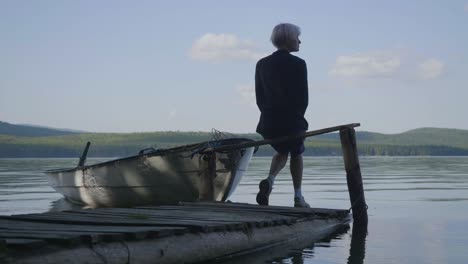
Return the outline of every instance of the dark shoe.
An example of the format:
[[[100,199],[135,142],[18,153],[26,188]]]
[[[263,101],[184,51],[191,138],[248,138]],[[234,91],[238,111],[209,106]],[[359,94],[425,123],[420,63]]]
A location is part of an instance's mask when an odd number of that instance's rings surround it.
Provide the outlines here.
[[[302,196],[300,197],[295,197],[294,200],[294,207],[299,208],[310,208],[310,206],[305,200]]]
[[[259,191],[256,197],[256,200],[259,205],[268,205],[269,203],[269,196],[272,190],[272,185],[270,181],[271,180],[265,179],[259,183]]]

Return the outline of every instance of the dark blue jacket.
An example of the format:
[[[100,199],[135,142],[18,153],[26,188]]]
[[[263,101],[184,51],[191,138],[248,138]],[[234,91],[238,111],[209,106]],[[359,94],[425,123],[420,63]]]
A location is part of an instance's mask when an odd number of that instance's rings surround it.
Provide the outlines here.
[[[287,50],[279,50],[268,56],[257,61],[255,76],[255,81],[256,101],[261,113],[260,119],[256,131],[266,138],[270,138],[295,134],[308,129],[308,124],[304,117],[308,104],[308,92],[307,69],[305,61],[298,57],[291,55]]]

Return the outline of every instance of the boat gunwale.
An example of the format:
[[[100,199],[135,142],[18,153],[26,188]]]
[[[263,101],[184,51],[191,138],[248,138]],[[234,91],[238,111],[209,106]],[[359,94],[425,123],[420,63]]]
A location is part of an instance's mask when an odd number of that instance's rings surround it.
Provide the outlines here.
[[[207,145],[214,142],[227,142],[235,140],[242,141],[240,142],[254,141],[253,139],[247,138],[239,138],[229,138],[217,140],[207,141],[202,142],[198,143],[184,145],[171,148],[156,149],[156,150],[148,153],[144,153],[126,157],[114,159],[89,165],[82,166],[78,166],[71,168],[62,168],[54,169],[43,171],[43,173],[48,174],[53,174],[65,172],[69,172],[88,169],[92,168],[96,168],[108,165],[117,162],[130,160],[135,159],[142,157],[146,157],[163,156],[169,153],[176,153],[183,152],[189,150],[193,150],[195,153],[198,145],[200,148],[198,149],[206,149],[201,146]],[[234,144],[224,144],[223,146],[232,145],[236,145]],[[241,148],[243,149],[252,148],[248,147],[246,148]],[[214,151],[216,152],[216,148]]]

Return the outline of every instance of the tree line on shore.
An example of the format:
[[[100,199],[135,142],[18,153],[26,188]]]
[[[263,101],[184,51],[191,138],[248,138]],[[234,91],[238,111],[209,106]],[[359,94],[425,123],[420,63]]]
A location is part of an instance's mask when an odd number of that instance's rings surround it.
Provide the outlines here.
[[[156,141],[136,140],[133,138],[117,140],[113,140],[111,136],[100,139],[82,135],[77,138],[76,136],[67,136],[63,138],[26,138],[10,140],[2,140],[0,135],[0,158],[21,158],[36,157],[40,158],[63,157],[79,157],[85,145],[88,140],[92,142],[88,155],[90,157],[119,157],[135,155],[141,150],[149,147],[158,148],[167,148],[205,141],[209,141],[210,137],[196,136],[192,140],[186,136],[182,137],[180,136],[173,138],[160,138]],[[358,151],[360,155],[373,156],[453,156],[468,155],[468,148],[442,145],[412,145],[380,144],[365,142],[359,142],[358,138]],[[306,141],[306,149],[303,155],[310,156],[338,156],[342,154],[339,139],[335,140],[327,139],[314,139]],[[271,156],[274,152],[270,146],[261,146],[255,156]],[[261,139],[258,137],[249,137],[255,139]]]
[[[137,133],[91,133],[76,131],[62,130],[24,125],[15,125],[0,121],[0,158],[19,158],[36,157],[40,158],[59,157],[79,157],[87,141],[92,142],[88,157],[119,157],[135,155],[142,149],[151,148],[167,148],[213,140],[220,136],[234,136],[260,140],[261,136],[253,133],[232,135],[228,133],[192,132],[169,131]],[[356,135],[358,146],[359,155],[378,156],[384,155],[391,156],[453,156],[468,155],[468,130],[441,128],[420,128],[397,134],[384,134],[357,130]],[[312,156],[333,156],[342,155],[339,133],[330,133],[314,137],[307,138],[305,155]],[[271,156],[274,151],[270,146],[261,146],[255,156]]]

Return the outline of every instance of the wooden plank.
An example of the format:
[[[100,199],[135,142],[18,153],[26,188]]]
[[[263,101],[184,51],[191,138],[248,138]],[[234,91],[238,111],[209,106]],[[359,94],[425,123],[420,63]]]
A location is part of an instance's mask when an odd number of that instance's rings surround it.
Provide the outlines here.
[[[91,242],[93,243],[103,241],[114,241],[121,240],[125,239],[125,233],[102,233],[98,232],[76,231],[62,231],[54,230],[56,231],[46,230],[19,230],[9,229],[7,230],[2,230],[2,233],[0,233],[0,238],[17,238],[34,239],[53,240],[57,240],[61,241],[63,240],[81,242]]]
[[[200,221],[186,221],[182,220],[176,221],[161,221],[139,220],[135,220],[131,221],[126,218],[120,219],[116,216],[110,217],[102,217],[94,215],[92,216],[80,216],[76,213],[73,217],[69,215],[64,216],[62,215],[32,215],[10,216],[9,219],[26,221],[50,223],[69,224],[98,225],[120,225],[143,226],[179,227],[184,227],[193,232],[208,232],[218,230],[223,230],[225,225],[218,222],[212,221],[211,222],[207,221],[202,222]],[[239,222],[231,222],[235,225]],[[5,219],[5,217],[0,217],[1,218]]]
[[[178,206],[160,206],[132,208],[105,208],[89,210],[76,210],[60,212],[7,216],[0,216],[0,241],[13,241],[11,246],[28,245],[42,240],[54,243],[94,243],[102,241],[116,241],[141,239],[174,235],[190,232],[202,232],[247,230],[254,228],[270,227],[280,225],[288,225],[295,222],[299,219],[326,218],[342,218],[348,215],[347,210],[319,209],[300,209],[288,207],[270,206],[261,206],[245,204],[202,202],[182,203]]]
[[[120,215],[132,214],[136,215],[140,214],[147,217],[162,219],[188,219],[199,220],[208,219],[211,221],[227,221],[229,222],[234,221],[259,220],[257,219],[267,220],[288,219],[292,219],[293,217],[261,212],[236,210],[213,210],[210,208],[205,208],[199,207],[194,210],[189,211],[186,209],[193,209],[193,207],[185,208],[187,207],[178,206],[175,208],[171,208],[168,210],[164,207],[159,207],[155,210],[139,208],[138,209],[126,208],[118,208],[98,210],[90,211],[91,214],[107,214],[114,215],[112,214]],[[76,212],[86,213],[86,210]]]
[[[29,231],[28,232],[22,231],[18,231],[2,230],[2,233],[0,234],[0,238],[5,239],[12,239],[16,238],[25,239],[37,239],[52,242],[56,242],[72,244],[80,243],[84,241],[88,241],[91,239],[84,235],[77,235],[54,233],[50,232],[46,233],[37,233]]]
[[[361,125],[358,123],[352,123],[348,124],[342,125],[311,131],[309,131],[302,135],[281,137],[279,138],[261,140],[242,143],[237,144],[225,145],[217,147],[207,148],[202,151],[202,153],[207,153],[215,151],[226,151],[230,150],[246,148],[272,144],[273,143],[280,143],[294,140],[307,137],[315,136],[332,132],[339,131],[346,128],[353,128]]]
[[[188,207],[192,207],[197,208],[194,210],[199,210],[204,207],[228,211],[235,210],[239,210],[262,213],[268,213],[281,215],[296,216],[309,216],[313,215],[335,217],[344,217],[348,216],[349,212],[348,210],[338,209],[310,208],[299,208],[279,206],[262,206],[249,204],[233,203],[220,203],[212,202],[208,203],[202,202],[180,202],[181,205]],[[137,208],[151,209],[151,207],[139,207]],[[177,205],[171,208],[177,208]],[[166,205],[165,208],[169,208]],[[187,208],[186,210],[191,210]]]
[[[243,219],[242,221],[219,221],[206,219],[204,220],[183,220],[169,219],[165,221],[144,221],[145,222],[138,221],[138,225],[148,225],[149,222],[152,227],[156,224],[159,226],[184,227],[193,232],[207,232],[233,230],[237,230],[245,228],[245,226],[255,226],[259,227],[276,225],[282,223],[287,223],[293,221],[284,218],[275,219],[278,221],[265,220],[258,218]],[[44,214],[13,216],[10,217],[11,220],[17,220],[39,222],[65,224],[69,225],[72,224],[101,224],[112,225],[120,222],[120,216],[112,215],[102,217],[101,215],[93,214],[83,216],[75,212],[72,216],[70,212],[64,215],[64,213]],[[127,226],[129,222],[124,215],[123,221]],[[133,221],[131,224],[134,225]]]
[[[315,208],[299,208],[284,206],[275,206],[273,205],[265,206],[254,204],[243,203],[227,202],[204,202],[198,201],[196,202],[179,202],[179,205],[173,206],[159,206],[162,208],[170,207],[175,208],[181,208],[181,206],[187,207],[200,206],[200,205],[224,208],[255,208],[261,210],[266,209],[270,209],[292,211],[304,213],[308,213],[317,211],[322,212],[348,211],[344,209]],[[145,207],[157,208],[157,206],[147,206]],[[141,208],[140,206],[135,208]]]
[[[129,216],[137,216],[152,221],[153,223],[163,221],[163,224],[171,223],[171,225],[176,223],[181,224],[229,224],[242,222],[284,220],[295,220],[293,217],[261,213],[236,211],[228,212],[217,211],[219,212],[197,210],[188,213],[187,210],[160,210],[160,207],[158,210],[132,209],[114,208],[116,209],[94,210],[82,210],[70,212],[72,214],[76,214],[80,216],[85,215],[89,215],[96,219],[110,217],[115,220],[122,218],[126,220]]]
[[[191,213],[189,217],[184,216],[158,217],[158,224],[165,225],[169,223],[172,225],[178,225],[197,226],[200,230],[196,231],[210,232],[208,231],[223,231],[227,229],[236,229],[243,228],[245,224],[249,224],[253,226],[269,226],[274,225],[277,223],[284,223],[291,222],[296,218],[277,217],[273,219],[264,219],[260,217],[243,217],[240,219],[233,219],[236,215],[223,213],[225,216],[221,218],[217,218],[215,213],[211,218],[209,214],[204,213],[201,217],[194,217]],[[125,218],[128,211],[126,208],[125,212],[120,215],[115,212],[108,212],[107,215],[113,219],[117,219],[123,216]],[[89,212],[93,217],[105,215],[107,214],[104,212],[101,211],[97,212]],[[141,213],[141,208],[137,211]],[[83,210],[81,213],[86,214]],[[148,217],[152,217],[151,215],[147,215]],[[185,212],[186,216],[187,212]]]
[[[247,225],[260,227],[294,223],[299,217],[308,218],[320,216],[321,212],[326,217],[332,217],[338,210],[303,210],[287,207],[265,207],[253,205],[243,204],[199,203],[185,203],[184,206],[164,206],[140,208],[108,208],[89,210],[81,210],[55,213],[35,214],[15,216],[12,219],[56,224],[98,226],[123,226],[132,227],[153,226],[172,228],[186,228],[187,231],[198,232],[222,231],[230,229],[235,230],[243,228]],[[347,212],[342,215],[347,216]]]
[[[119,232],[102,232],[90,231],[82,230],[84,231],[68,230],[44,230],[22,229],[10,229],[6,230],[2,230],[3,234],[0,234],[0,238],[16,237],[34,239],[47,239],[43,237],[45,235],[52,236],[52,240],[56,239],[55,236],[60,236],[59,239],[62,239],[62,237],[67,237],[78,240],[81,242],[89,243],[108,242],[112,241],[133,240],[140,240],[144,239],[148,237],[160,237],[157,235],[153,236],[151,232],[147,231],[141,232],[127,232],[123,231]]]
[[[156,232],[163,231],[161,232],[170,231],[180,230],[184,230],[187,228],[179,227],[169,227],[147,226],[123,226],[83,225],[57,224],[36,222],[21,221],[17,221],[5,219],[0,219],[0,230],[5,229],[12,229],[35,230],[48,230],[52,231],[56,230],[61,231],[77,231],[84,230],[92,232],[108,232],[112,233],[117,232],[138,232],[151,231]]]
[[[196,217],[195,215],[185,213],[185,217],[184,215],[177,216],[163,215],[154,214],[156,215],[146,214],[139,211],[140,215],[137,216],[146,218],[143,221],[156,224],[161,226],[168,225],[172,226],[175,225],[198,225],[230,223],[238,223],[244,221],[251,221],[262,220],[261,218],[255,217],[239,219],[230,219],[228,214],[222,218],[216,218],[215,214],[211,218],[207,213],[200,217]],[[127,220],[131,214],[126,213],[106,212],[100,211],[92,212],[79,211],[70,213],[79,217],[89,217],[103,219],[112,219],[116,221],[120,220],[127,221]],[[69,217],[75,217],[73,216],[66,216]]]
[[[12,238],[7,238],[5,239],[0,239],[4,245],[4,246],[8,245],[10,247],[26,247],[31,248],[38,247],[42,246],[46,244],[46,241],[38,239],[32,239]]]
[[[102,243],[88,247],[82,245],[62,246],[54,240],[48,241],[47,246],[26,251],[22,247],[7,249],[7,256],[12,262],[45,263],[65,263],[74,260],[80,262],[96,263],[105,262],[114,262],[119,257],[119,263],[176,263],[203,262],[225,256],[242,252],[252,252],[256,249],[261,248],[265,249],[273,245],[278,245],[287,241],[292,244],[309,245],[329,233],[341,223],[335,219],[334,220],[302,221],[293,225],[274,228],[261,228],[247,229],[231,234],[218,232],[209,234],[174,236],[167,240],[151,240],[110,244]],[[180,246],[185,248],[181,251]]]
[[[284,217],[278,218],[278,217],[270,219],[258,217],[259,218],[251,217],[239,217],[233,214],[231,218],[227,215],[224,217],[220,217],[215,215],[211,218],[206,214],[201,217],[193,216],[166,216],[162,215],[156,216],[150,216],[153,217],[157,217],[158,223],[162,222],[166,226],[169,222],[171,225],[176,224],[188,224],[192,225],[209,224],[233,224],[245,222],[260,221],[268,221],[283,220],[288,219]],[[107,214],[114,219],[121,217],[126,217],[125,213],[120,215],[113,213]],[[95,215],[106,215],[106,213],[102,212]]]
[[[0,246],[19,259],[29,257],[34,261],[41,257],[45,248],[52,250],[77,250],[77,252],[91,244],[106,250],[97,252],[109,254],[105,256],[112,258],[117,252],[106,251],[108,246],[119,244],[115,249],[119,254],[123,252],[124,261],[133,261],[143,260],[149,253],[151,261],[160,261],[163,253],[176,252],[175,260],[179,258],[177,249],[182,244],[194,249],[187,256],[189,260],[197,252],[204,250],[211,251],[221,243],[225,243],[225,250],[229,250],[232,244],[232,239],[236,239],[237,247],[251,247],[250,243],[244,243],[247,238],[262,244],[261,240],[274,235],[277,240],[288,232],[288,236],[296,236],[300,232],[309,232],[304,228],[309,223],[322,226],[327,225],[331,226],[344,223],[344,218],[330,216],[346,210],[300,210],[288,207],[266,207],[244,204],[190,203],[179,206],[159,206],[143,208],[107,208],[10,216],[0,216]],[[91,262],[102,261],[100,257],[94,255],[95,251],[91,250],[89,254]],[[199,233],[195,236],[187,232],[210,232],[205,234]],[[111,245],[107,242],[125,241],[125,244],[117,243]],[[23,255],[23,252],[34,253],[34,257]],[[173,249],[166,252],[168,242]],[[311,220],[316,218],[327,218],[324,220]],[[215,245],[207,248],[204,244]],[[47,262],[48,258],[43,258],[43,263]],[[65,260],[71,256],[63,255]],[[232,230],[236,235],[229,235]],[[162,233],[171,237],[161,236]],[[177,232],[183,232],[181,237]],[[274,230],[279,230],[276,235]],[[214,254],[225,254],[219,252]]]
[[[224,209],[228,209],[230,208],[251,210],[261,212],[266,212],[279,214],[286,213],[302,214],[306,215],[313,214],[329,214],[333,215],[338,214],[347,214],[349,211],[342,209],[336,209],[314,208],[298,208],[282,206],[264,206],[248,204],[234,203],[224,203],[226,204],[218,203],[194,203],[184,202],[183,205],[190,206],[198,206],[219,207]]]
[[[163,237],[176,234],[180,234],[188,232],[188,229],[180,227],[156,227],[148,226],[144,227],[122,226],[104,226],[82,225],[76,225],[56,224],[20,221],[16,221],[0,219],[0,232],[7,230],[21,230],[25,231],[29,230],[33,231],[62,232],[82,232],[106,234],[107,233],[113,234],[114,233],[119,233],[124,234],[126,239],[141,239],[147,237]]]
[[[124,225],[131,226],[164,226],[171,227],[169,226],[178,227],[185,226],[189,227],[189,225],[179,224],[181,223],[172,224],[166,221],[162,222],[154,221],[137,220],[123,219],[116,219],[111,217],[85,216],[85,217],[76,215],[72,217],[71,216],[51,215],[44,216],[42,215],[23,215],[19,216],[12,216],[7,219],[25,221],[39,222],[52,223],[67,224],[90,225],[120,226]],[[5,219],[5,217],[0,217],[1,218]]]

